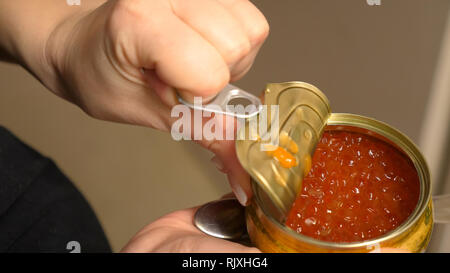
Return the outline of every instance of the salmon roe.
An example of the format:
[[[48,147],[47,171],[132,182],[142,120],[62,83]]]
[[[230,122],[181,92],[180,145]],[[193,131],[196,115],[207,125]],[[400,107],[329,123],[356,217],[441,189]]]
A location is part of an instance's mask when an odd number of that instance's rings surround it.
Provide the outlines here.
[[[279,162],[282,167],[286,168],[290,168],[296,166],[297,164],[296,158],[289,152],[284,149],[285,148],[280,147],[276,147],[275,150],[271,151],[266,151],[266,153],[274,158]]]
[[[312,159],[312,167],[309,173],[303,180],[302,189],[292,207],[287,218],[286,225],[297,232],[321,240],[335,242],[353,242],[366,240],[380,236],[394,229],[407,219],[416,206],[419,198],[420,188],[419,179],[413,163],[394,147],[373,137],[364,134],[342,131],[326,131],[318,144]]]

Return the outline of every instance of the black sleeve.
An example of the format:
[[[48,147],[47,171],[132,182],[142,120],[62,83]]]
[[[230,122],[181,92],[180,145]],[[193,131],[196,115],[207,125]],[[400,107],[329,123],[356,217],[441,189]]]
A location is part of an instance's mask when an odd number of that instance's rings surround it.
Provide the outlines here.
[[[69,252],[75,248],[70,247],[69,241],[80,246],[80,252],[111,252],[110,247],[100,224],[95,214],[87,202],[76,188],[51,160],[42,156],[16,138],[4,128],[0,126],[0,252]]]

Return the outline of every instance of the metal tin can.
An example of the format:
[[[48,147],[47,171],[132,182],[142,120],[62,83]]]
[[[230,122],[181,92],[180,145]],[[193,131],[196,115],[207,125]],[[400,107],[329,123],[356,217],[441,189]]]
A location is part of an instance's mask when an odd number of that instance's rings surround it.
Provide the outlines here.
[[[254,197],[251,204],[246,211],[246,219],[248,232],[253,243],[264,252],[369,252],[381,247],[397,248],[413,252],[424,252],[430,240],[433,223],[430,176],[428,168],[424,158],[413,142],[399,131],[384,123],[366,117],[350,114],[333,113],[329,118],[325,130],[342,130],[362,133],[375,137],[392,145],[407,156],[413,163],[418,173],[420,184],[420,194],[417,206],[407,220],[395,229],[380,237],[360,242],[344,243],[329,242],[317,240],[295,232],[276,219],[276,211],[265,193],[257,183],[252,182]]]
[[[238,157],[244,167],[253,178],[252,185],[254,196],[251,204],[246,210],[246,218],[248,233],[253,244],[264,252],[367,252],[386,247],[403,249],[412,252],[423,252],[426,248],[430,239],[433,223],[430,174],[424,158],[418,149],[409,138],[397,130],[386,124],[376,120],[358,115],[335,113],[331,114],[328,101],[321,91],[309,84],[298,82],[291,82],[279,84],[269,84],[266,90],[266,104],[275,104],[280,103],[280,130],[288,131],[299,144],[299,150],[304,149],[308,155],[297,155],[301,164],[292,172],[300,172],[300,181],[294,181],[287,179],[285,185],[270,180],[277,179],[270,170],[274,170],[274,163],[270,161],[262,161],[261,156],[250,157],[254,143],[250,141],[237,141],[236,146]],[[305,159],[313,153],[318,140],[324,130],[340,130],[365,134],[374,137],[395,147],[414,163],[420,182],[420,196],[415,209],[407,219],[395,229],[379,237],[359,242],[341,243],[322,241],[297,233],[289,228],[284,224],[286,212],[286,204],[292,201],[292,190],[298,193],[304,173],[309,171],[308,165]],[[305,142],[296,136],[296,132],[305,132],[310,129],[314,133],[314,137]],[[281,93],[289,90],[290,99],[284,101],[284,106],[280,102]],[[293,119],[292,113],[298,112],[301,108],[301,120]],[[280,194],[281,201],[274,197],[273,184]],[[304,115],[305,110],[311,112]],[[305,93],[308,99],[305,100]]]

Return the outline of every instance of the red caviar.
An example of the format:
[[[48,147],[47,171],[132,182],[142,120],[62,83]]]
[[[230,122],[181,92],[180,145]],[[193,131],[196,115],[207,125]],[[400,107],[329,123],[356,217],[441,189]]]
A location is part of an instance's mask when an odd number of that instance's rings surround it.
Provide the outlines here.
[[[285,148],[280,147],[276,147],[275,150],[271,151],[265,151],[268,155],[273,157],[279,162],[282,167],[286,168],[290,168],[296,166],[297,164],[296,158],[289,152],[284,149]]]
[[[301,192],[294,203],[285,224],[299,233],[321,240],[335,242],[349,242],[362,241],[380,236],[394,229],[407,219],[417,205],[420,191],[419,179],[413,163],[394,147],[373,137],[358,133],[339,131],[326,131],[318,144],[312,159],[312,167],[308,175],[304,178]]]

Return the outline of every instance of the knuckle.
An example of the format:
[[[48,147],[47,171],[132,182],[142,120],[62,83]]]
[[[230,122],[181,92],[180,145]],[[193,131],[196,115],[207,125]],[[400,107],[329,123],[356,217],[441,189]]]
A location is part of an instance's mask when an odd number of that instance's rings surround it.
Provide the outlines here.
[[[247,63],[245,63],[243,67],[239,67],[236,69],[232,71],[231,78],[231,82],[232,82],[236,81],[240,79],[249,71],[253,64],[254,59],[253,59]]]
[[[270,28],[268,22],[264,19],[265,20],[261,20],[259,24],[254,24],[252,28],[249,31],[249,39],[253,45],[258,45],[262,43],[268,37],[270,30]]]
[[[231,64],[236,62],[248,55],[251,50],[251,46],[250,42],[246,39],[242,39],[242,41],[232,42],[226,47],[225,52],[225,57],[227,64]]]

